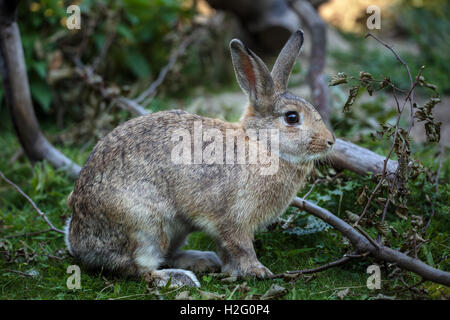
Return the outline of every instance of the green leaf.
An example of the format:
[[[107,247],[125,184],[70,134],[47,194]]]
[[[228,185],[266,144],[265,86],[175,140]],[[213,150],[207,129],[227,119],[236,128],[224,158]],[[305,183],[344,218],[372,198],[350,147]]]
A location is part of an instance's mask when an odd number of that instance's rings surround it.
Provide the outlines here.
[[[117,28],[117,33],[125,38],[126,38],[132,42],[135,42],[136,40],[132,31],[128,27],[123,24],[120,24]]]
[[[49,111],[52,100],[52,95],[50,87],[44,82],[40,81],[38,82],[32,82],[30,85],[32,96],[41,106],[44,111],[47,112]]]
[[[136,51],[132,51],[128,53],[125,55],[127,67],[128,66],[134,74],[138,77],[144,78],[149,76],[150,74],[150,67],[146,59],[140,52]]]
[[[47,66],[45,62],[43,61],[36,61],[38,62],[33,62],[32,65],[33,70],[38,74],[40,78],[45,79],[47,71],[46,73]]]
[[[423,246],[423,250],[427,260],[427,262],[430,266],[434,267],[435,263],[434,265],[434,260],[432,255],[427,246]]]

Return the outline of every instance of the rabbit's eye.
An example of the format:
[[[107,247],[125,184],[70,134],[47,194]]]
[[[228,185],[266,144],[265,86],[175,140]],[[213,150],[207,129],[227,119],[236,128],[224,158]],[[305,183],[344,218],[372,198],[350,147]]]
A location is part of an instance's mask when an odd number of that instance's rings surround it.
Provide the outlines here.
[[[299,113],[295,111],[290,111],[286,113],[285,113],[284,117],[287,124],[295,125],[295,124],[299,123],[300,119]]]

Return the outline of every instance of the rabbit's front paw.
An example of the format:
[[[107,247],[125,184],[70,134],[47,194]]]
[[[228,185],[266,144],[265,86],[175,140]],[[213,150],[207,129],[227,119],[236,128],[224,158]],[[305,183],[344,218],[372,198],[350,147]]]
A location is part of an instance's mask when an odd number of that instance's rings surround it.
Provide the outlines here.
[[[257,264],[259,265],[250,266],[246,271],[243,276],[255,277],[260,278],[265,278],[269,276],[273,275],[273,274],[268,268],[261,264]]]
[[[265,278],[273,274],[269,269],[260,263],[255,263],[245,267],[242,266],[238,267],[235,265],[225,265],[222,269],[222,273],[227,273],[233,276],[246,277],[250,277]]]

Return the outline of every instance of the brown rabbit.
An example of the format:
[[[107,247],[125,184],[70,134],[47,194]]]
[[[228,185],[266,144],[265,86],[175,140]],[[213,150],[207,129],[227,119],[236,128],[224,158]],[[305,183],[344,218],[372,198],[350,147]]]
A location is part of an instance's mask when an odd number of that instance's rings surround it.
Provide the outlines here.
[[[165,111],[132,119],[119,126],[97,143],[82,170],[68,201],[73,213],[67,224],[66,243],[71,254],[87,267],[104,269],[126,275],[137,276],[149,274],[157,285],[165,285],[171,278],[171,286],[199,286],[199,282],[191,271],[200,272],[221,270],[232,275],[266,277],[272,273],[258,261],[252,244],[254,232],[277,218],[287,207],[313,167],[313,161],[330,151],[336,140],[312,105],[300,98],[286,91],[289,76],[303,42],[303,33],[300,29],[291,36],[278,57],[270,74],[262,60],[235,38],[230,44],[231,56],[239,85],[249,98],[249,105],[239,123],[231,123],[178,111]],[[271,159],[277,161],[275,171],[264,175],[260,169],[268,168],[268,163],[249,163],[251,147],[262,146],[261,140],[255,139],[254,131],[270,129],[277,133],[278,140],[259,150],[270,150]],[[197,230],[204,231],[216,241],[217,253],[180,249],[189,233]],[[217,153],[216,162],[208,162],[201,156],[213,143],[202,142],[196,146],[196,136],[203,140],[205,129],[216,133],[214,140],[215,146],[225,145],[224,135],[234,131],[231,148],[227,145],[227,154]],[[192,162],[190,143],[185,150],[184,161],[174,161],[174,151],[180,143],[180,136],[191,142],[190,136],[194,136],[194,158]],[[230,163],[226,161],[237,156],[240,140],[245,142],[244,162]],[[203,132],[196,133],[195,125],[200,125]]]

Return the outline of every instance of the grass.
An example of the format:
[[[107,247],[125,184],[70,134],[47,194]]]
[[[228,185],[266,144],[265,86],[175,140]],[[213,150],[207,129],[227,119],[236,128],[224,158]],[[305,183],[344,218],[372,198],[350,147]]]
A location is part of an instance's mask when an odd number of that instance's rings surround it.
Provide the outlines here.
[[[2,182],[0,186],[0,255],[0,299],[173,299],[180,292],[187,289],[162,289],[155,291],[142,279],[125,279],[97,272],[85,272],[82,268],[80,290],[69,290],[65,284],[68,278],[67,267],[75,263],[65,249],[62,235],[52,232],[47,232],[35,235],[15,236],[49,229],[45,223],[22,196]],[[262,295],[275,283],[287,288],[287,292],[281,299],[339,299],[338,292],[350,288],[344,299],[374,299],[380,294],[397,298],[411,298],[411,293],[403,289],[398,279],[389,279],[383,270],[381,290],[369,290],[366,286],[367,277],[366,268],[375,262],[370,259],[363,261],[356,260],[343,266],[324,271],[313,276],[300,277],[296,282],[285,282],[280,279],[270,280],[242,279],[235,283],[224,283],[220,279],[207,275],[197,275],[201,283],[201,289],[188,289],[191,297],[199,300],[202,296],[200,290],[224,295],[225,299],[243,299],[249,294]],[[20,186],[37,204],[57,227],[61,227],[70,213],[65,203],[67,196],[73,188],[73,182],[62,172],[55,171],[48,163],[39,163],[32,168],[24,156],[10,164],[9,159],[20,147],[8,120],[3,120],[0,131],[1,147],[0,168],[8,178]],[[350,249],[340,234],[332,229],[307,235],[290,234],[277,227],[273,230],[257,233],[255,247],[259,260],[275,273],[291,270],[315,267],[339,258]],[[444,270],[450,270],[448,258],[449,246],[448,232],[449,228],[448,209],[448,182],[436,198],[437,215],[432,222],[428,235],[433,240],[419,252],[419,257]],[[355,207],[357,189],[365,184],[374,185],[370,180],[348,173],[345,178],[334,185],[317,186],[309,198],[343,217],[346,209],[358,212],[362,207]],[[202,232],[190,235],[186,248],[214,250],[214,243]],[[81,145],[57,145],[63,152],[80,164],[84,163],[92,146],[80,152]],[[439,298],[449,294],[449,289],[426,281],[424,286],[429,292],[421,298]],[[388,217],[399,233],[407,230],[410,226],[392,214]],[[426,204],[419,201],[412,210],[414,214],[430,214]],[[299,212],[296,223],[301,229],[308,215]],[[45,126],[46,134],[51,137],[59,130],[52,126]],[[417,276],[411,274],[405,278],[411,284],[420,280]],[[248,290],[235,290],[236,285],[246,281]],[[443,176],[448,175],[449,163],[447,158],[442,169]],[[393,240],[394,247],[401,245],[400,240]],[[3,111],[2,119],[8,119],[7,114]],[[422,197],[417,187],[417,198]],[[425,150],[428,160],[430,152]],[[368,230],[374,235],[375,230]]]

